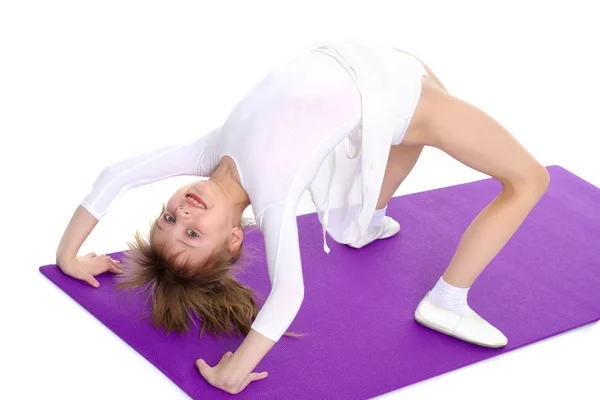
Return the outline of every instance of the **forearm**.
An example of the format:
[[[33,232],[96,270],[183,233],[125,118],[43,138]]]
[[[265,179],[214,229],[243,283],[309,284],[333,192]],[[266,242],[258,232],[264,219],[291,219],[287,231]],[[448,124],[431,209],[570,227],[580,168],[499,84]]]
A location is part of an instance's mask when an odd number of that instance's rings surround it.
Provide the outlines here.
[[[98,220],[82,206],[80,204],[75,211],[62,237],[57,249],[56,256],[56,263],[60,265],[63,260],[74,258],[85,240],[97,224]]]
[[[286,213],[286,203],[279,203],[265,209],[256,219],[261,221],[262,231],[265,236],[265,245],[269,276],[271,280],[272,286],[269,296],[252,324],[252,328],[237,350],[231,356],[227,370],[223,373],[224,385],[235,392],[263,358],[277,342],[289,327],[300,309],[304,296],[304,288],[296,216],[294,211]]]
[[[229,390],[237,390],[247,377],[254,372],[254,369],[275,344],[293,320],[299,309],[303,299],[302,288],[302,282],[291,285],[280,285],[276,282],[268,299],[254,322],[250,331],[242,343],[231,357],[228,370],[224,374],[225,380],[222,384]],[[285,296],[278,296],[278,293],[285,293]]]
[[[277,343],[254,330],[251,330],[244,340],[232,356],[230,364],[232,369],[228,375],[229,378],[225,385],[230,386],[239,385],[254,369],[264,357],[272,348]]]

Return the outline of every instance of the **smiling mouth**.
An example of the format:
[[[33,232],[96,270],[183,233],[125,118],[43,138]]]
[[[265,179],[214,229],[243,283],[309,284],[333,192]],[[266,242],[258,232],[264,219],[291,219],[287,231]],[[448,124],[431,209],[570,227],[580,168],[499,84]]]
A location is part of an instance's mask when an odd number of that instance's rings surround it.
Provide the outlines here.
[[[207,207],[206,206],[198,196],[192,193],[188,193],[186,196],[188,203],[199,208],[203,209],[207,209]]]

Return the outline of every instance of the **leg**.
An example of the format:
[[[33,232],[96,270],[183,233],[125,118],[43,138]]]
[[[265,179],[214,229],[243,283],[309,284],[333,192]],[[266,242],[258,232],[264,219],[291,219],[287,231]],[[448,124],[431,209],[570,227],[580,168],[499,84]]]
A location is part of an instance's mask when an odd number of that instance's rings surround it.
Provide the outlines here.
[[[391,147],[382,186],[376,208],[379,209],[386,207],[395,192],[411,171],[416,163],[423,149],[422,145],[413,146],[403,145],[393,145]]]
[[[367,230],[361,238],[355,242],[347,244],[351,247],[361,248],[371,243],[377,239],[386,239],[398,233],[400,229],[400,223],[385,215],[387,204],[399,186],[414,167],[423,148],[422,146],[391,145],[382,186],[374,214]]]
[[[471,286],[476,279],[493,258],[498,254],[545,192],[549,184],[549,177],[545,168],[537,162],[531,154],[517,142],[505,128],[481,110],[443,91],[424,77],[422,95],[413,117],[414,127],[408,130],[403,141],[407,144],[418,145],[429,145],[440,149],[467,166],[486,174],[500,181],[503,187],[500,193],[472,222],[462,237],[455,254],[443,276],[444,280],[452,285],[465,288]]]
[[[456,251],[445,272],[430,293],[419,304],[415,313],[415,319],[424,325],[462,340],[489,347],[502,347],[509,341],[502,333],[470,309],[466,303],[468,289],[494,257],[499,253],[546,191],[549,184],[548,172],[511,135],[505,128],[481,110],[452,96],[432,83],[425,76],[421,97],[411,124],[404,139],[406,143],[416,145],[429,145],[440,149],[467,166],[491,176],[501,182],[502,189],[498,196],[477,215],[463,235]]]

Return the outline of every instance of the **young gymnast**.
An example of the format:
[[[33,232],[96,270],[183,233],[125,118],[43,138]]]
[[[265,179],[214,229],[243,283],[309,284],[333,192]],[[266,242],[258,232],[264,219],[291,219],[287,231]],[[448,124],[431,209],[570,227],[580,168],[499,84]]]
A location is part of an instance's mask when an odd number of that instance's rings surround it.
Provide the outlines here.
[[[508,338],[469,307],[466,294],[479,275],[512,236],[548,188],[549,174],[500,124],[479,109],[449,94],[440,81],[426,65],[410,54],[375,43],[349,40],[323,42],[272,70],[236,104],[223,124],[191,143],[161,148],[105,167],[73,216],[57,249],[57,263],[64,273],[98,287],[95,275],[109,271],[121,275],[119,287],[149,287],[152,298],[152,316],[154,325],[181,332],[188,330],[190,311],[201,317],[202,329],[216,335],[234,330],[246,336],[236,352],[227,352],[214,368],[199,359],[196,363],[199,373],[212,385],[230,393],[238,393],[253,381],[267,377],[252,370],[287,331],[303,301],[304,290],[296,216],[297,205],[305,189],[309,191],[323,229],[324,249],[327,253],[326,232],[336,241],[357,249],[400,232],[400,223],[385,215],[387,203],[414,166],[424,146],[435,146],[465,165],[501,181],[501,193],[481,211],[466,230],[447,269],[420,302],[413,316],[419,323],[446,334],[481,346],[502,347]],[[103,255],[76,256],[80,246],[111,205],[127,189],[179,175],[190,175],[208,178],[184,185],[170,197],[145,240],[137,233],[126,262],[122,264]],[[264,236],[267,264],[272,290],[259,312],[251,289],[240,284],[230,273],[241,254],[245,230],[241,213],[251,205],[258,227]]]

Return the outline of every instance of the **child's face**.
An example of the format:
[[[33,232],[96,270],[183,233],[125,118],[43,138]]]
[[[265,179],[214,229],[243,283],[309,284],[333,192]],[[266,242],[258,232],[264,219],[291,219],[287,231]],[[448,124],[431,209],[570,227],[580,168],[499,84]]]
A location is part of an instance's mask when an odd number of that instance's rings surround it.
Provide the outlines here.
[[[185,185],[176,191],[168,201],[165,211],[159,218],[157,224],[157,229],[154,236],[155,241],[166,244],[169,252],[189,254],[199,262],[204,257],[208,256],[216,246],[221,246],[232,233],[233,225],[233,208],[228,199],[222,191],[217,183],[208,180],[204,180]],[[199,198],[206,208],[195,203],[193,197]]]

